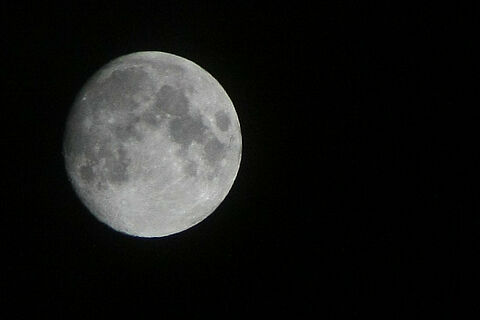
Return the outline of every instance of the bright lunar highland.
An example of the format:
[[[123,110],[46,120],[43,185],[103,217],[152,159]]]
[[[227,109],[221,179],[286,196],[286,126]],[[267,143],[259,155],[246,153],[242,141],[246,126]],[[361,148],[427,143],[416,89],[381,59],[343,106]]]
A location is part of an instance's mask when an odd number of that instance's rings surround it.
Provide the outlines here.
[[[159,52],[138,52],[117,58],[100,69],[86,84],[79,93],[71,109],[66,126],[63,149],[67,173],[78,196],[94,216],[117,231],[140,237],[160,237],[180,232],[189,228],[206,218],[217,208],[227,195],[236,177],[241,159],[242,140],[239,121],[234,106],[222,86],[207,72],[193,62],[175,55]]]

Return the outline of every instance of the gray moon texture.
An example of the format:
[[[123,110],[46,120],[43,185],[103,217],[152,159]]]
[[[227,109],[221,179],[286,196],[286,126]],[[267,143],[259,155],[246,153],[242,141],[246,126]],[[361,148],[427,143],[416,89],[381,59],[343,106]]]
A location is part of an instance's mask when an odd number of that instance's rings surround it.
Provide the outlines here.
[[[161,237],[177,233],[192,227],[210,215],[226,197],[232,187],[240,166],[242,143],[240,124],[232,102],[225,91],[212,75],[191,61],[175,55],[156,51],[131,53],[113,60],[103,67],[86,83],[77,96],[67,119],[63,147],[66,170],[74,189],[81,200],[96,218],[116,230],[130,235],[142,237]]]

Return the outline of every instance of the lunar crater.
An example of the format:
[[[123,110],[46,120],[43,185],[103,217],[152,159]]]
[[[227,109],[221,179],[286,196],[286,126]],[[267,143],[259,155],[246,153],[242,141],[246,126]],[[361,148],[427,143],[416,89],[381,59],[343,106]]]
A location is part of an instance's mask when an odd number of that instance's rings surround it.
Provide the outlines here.
[[[92,86],[93,90],[89,94],[90,104],[95,106],[102,105],[114,112],[118,112],[120,110],[131,110],[139,107],[144,102],[149,100],[148,96],[153,89],[147,72],[137,67],[132,67],[127,69],[113,71],[108,78],[105,79]]]
[[[226,131],[229,129],[230,125],[230,119],[228,115],[223,111],[219,111],[215,113],[216,124],[218,128],[222,131]]]
[[[91,166],[85,165],[84,165],[80,167],[80,175],[83,180],[88,183],[92,181],[94,177],[94,173]]]
[[[163,85],[156,95],[156,106],[160,112],[164,112],[173,115],[183,117],[187,114],[190,108],[188,99],[185,95],[184,90],[176,88],[172,86],[168,85]]]
[[[189,146],[194,141],[201,143],[205,140],[205,133],[208,129],[203,123],[199,116],[187,116],[183,117],[180,117],[170,120],[169,125],[170,133],[173,141],[180,144],[185,148]]]
[[[113,127],[112,129],[116,137],[120,140],[125,142],[126,141],[133,140],[138,142],[143,140],[144,134],[141,130],[141,129],[138,128],[139,118],[137,119],[133,119],[126,123],[122,123],[114,126]]]
[[[206,143],[204,148],[205,156],[208,162],[212,165],[216,165],[219,161],[225,157],[226,146],[222,143],[215,137],[211,139]]]
[[[196,162],[192,161],[188,161],[186,166],[185,167],[185,172],[190,176],[195,176],[197,175],[198,165]]]

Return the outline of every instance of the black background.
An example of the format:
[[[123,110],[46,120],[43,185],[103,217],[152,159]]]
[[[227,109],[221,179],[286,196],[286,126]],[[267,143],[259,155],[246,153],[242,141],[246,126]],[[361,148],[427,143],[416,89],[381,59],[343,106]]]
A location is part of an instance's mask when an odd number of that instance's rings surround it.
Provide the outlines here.
[[[2,130],[5,198],[2,202],[3,264],[1,291],[2,312],[41,315],[135,315],[142,318],[145,313],[164,318],[169,314],[290,315],[301,318],[310,314],[335,319],[366,318],[377,314],[386,319],[411,319],[438,314],[457,316],[459,311],[479,311],[476,295],[464,289],[465,283],[476,288],[479,220],[473,170],[477,162],[473,94],[479,84],[474,82],[475,63],[473,27],[476,9],[433,2],[414,6],[357,1],[334,1],[305,6],[300,4],[216,3],[167,1],[99,4],[70,4],[2,5],[4,58],[1,72],[8,85],[3,87]],[[86,80],[105,63],[123,54],[146,50],[164,51],[190,59],[209,71],[226,89],[236,108],[242,128],[243,152],[239,175],[228,197],[206,221],[184,232],[160,239],[140,239],[118,233],[97,221],[78,200],[66,177],[61,150],[65,120],[74,97]]]

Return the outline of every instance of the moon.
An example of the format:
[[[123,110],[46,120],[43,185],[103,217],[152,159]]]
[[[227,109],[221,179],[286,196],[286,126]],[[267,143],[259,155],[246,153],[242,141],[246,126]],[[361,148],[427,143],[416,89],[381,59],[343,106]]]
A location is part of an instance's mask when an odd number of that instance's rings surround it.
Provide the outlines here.
[[[139,237],[162,237],[183,231],[199,223],[211,214],[227,196],[237,175],[241,160],[242,139],[239,120],[232,102],[223,88],[213,76],[192,61],[172,54],[154,51],[131,53],[112,60],[91,77],[77,95],[67,119],[63,144],[63,152],[67,174],[77,195],[96,218],[117,231]]]

